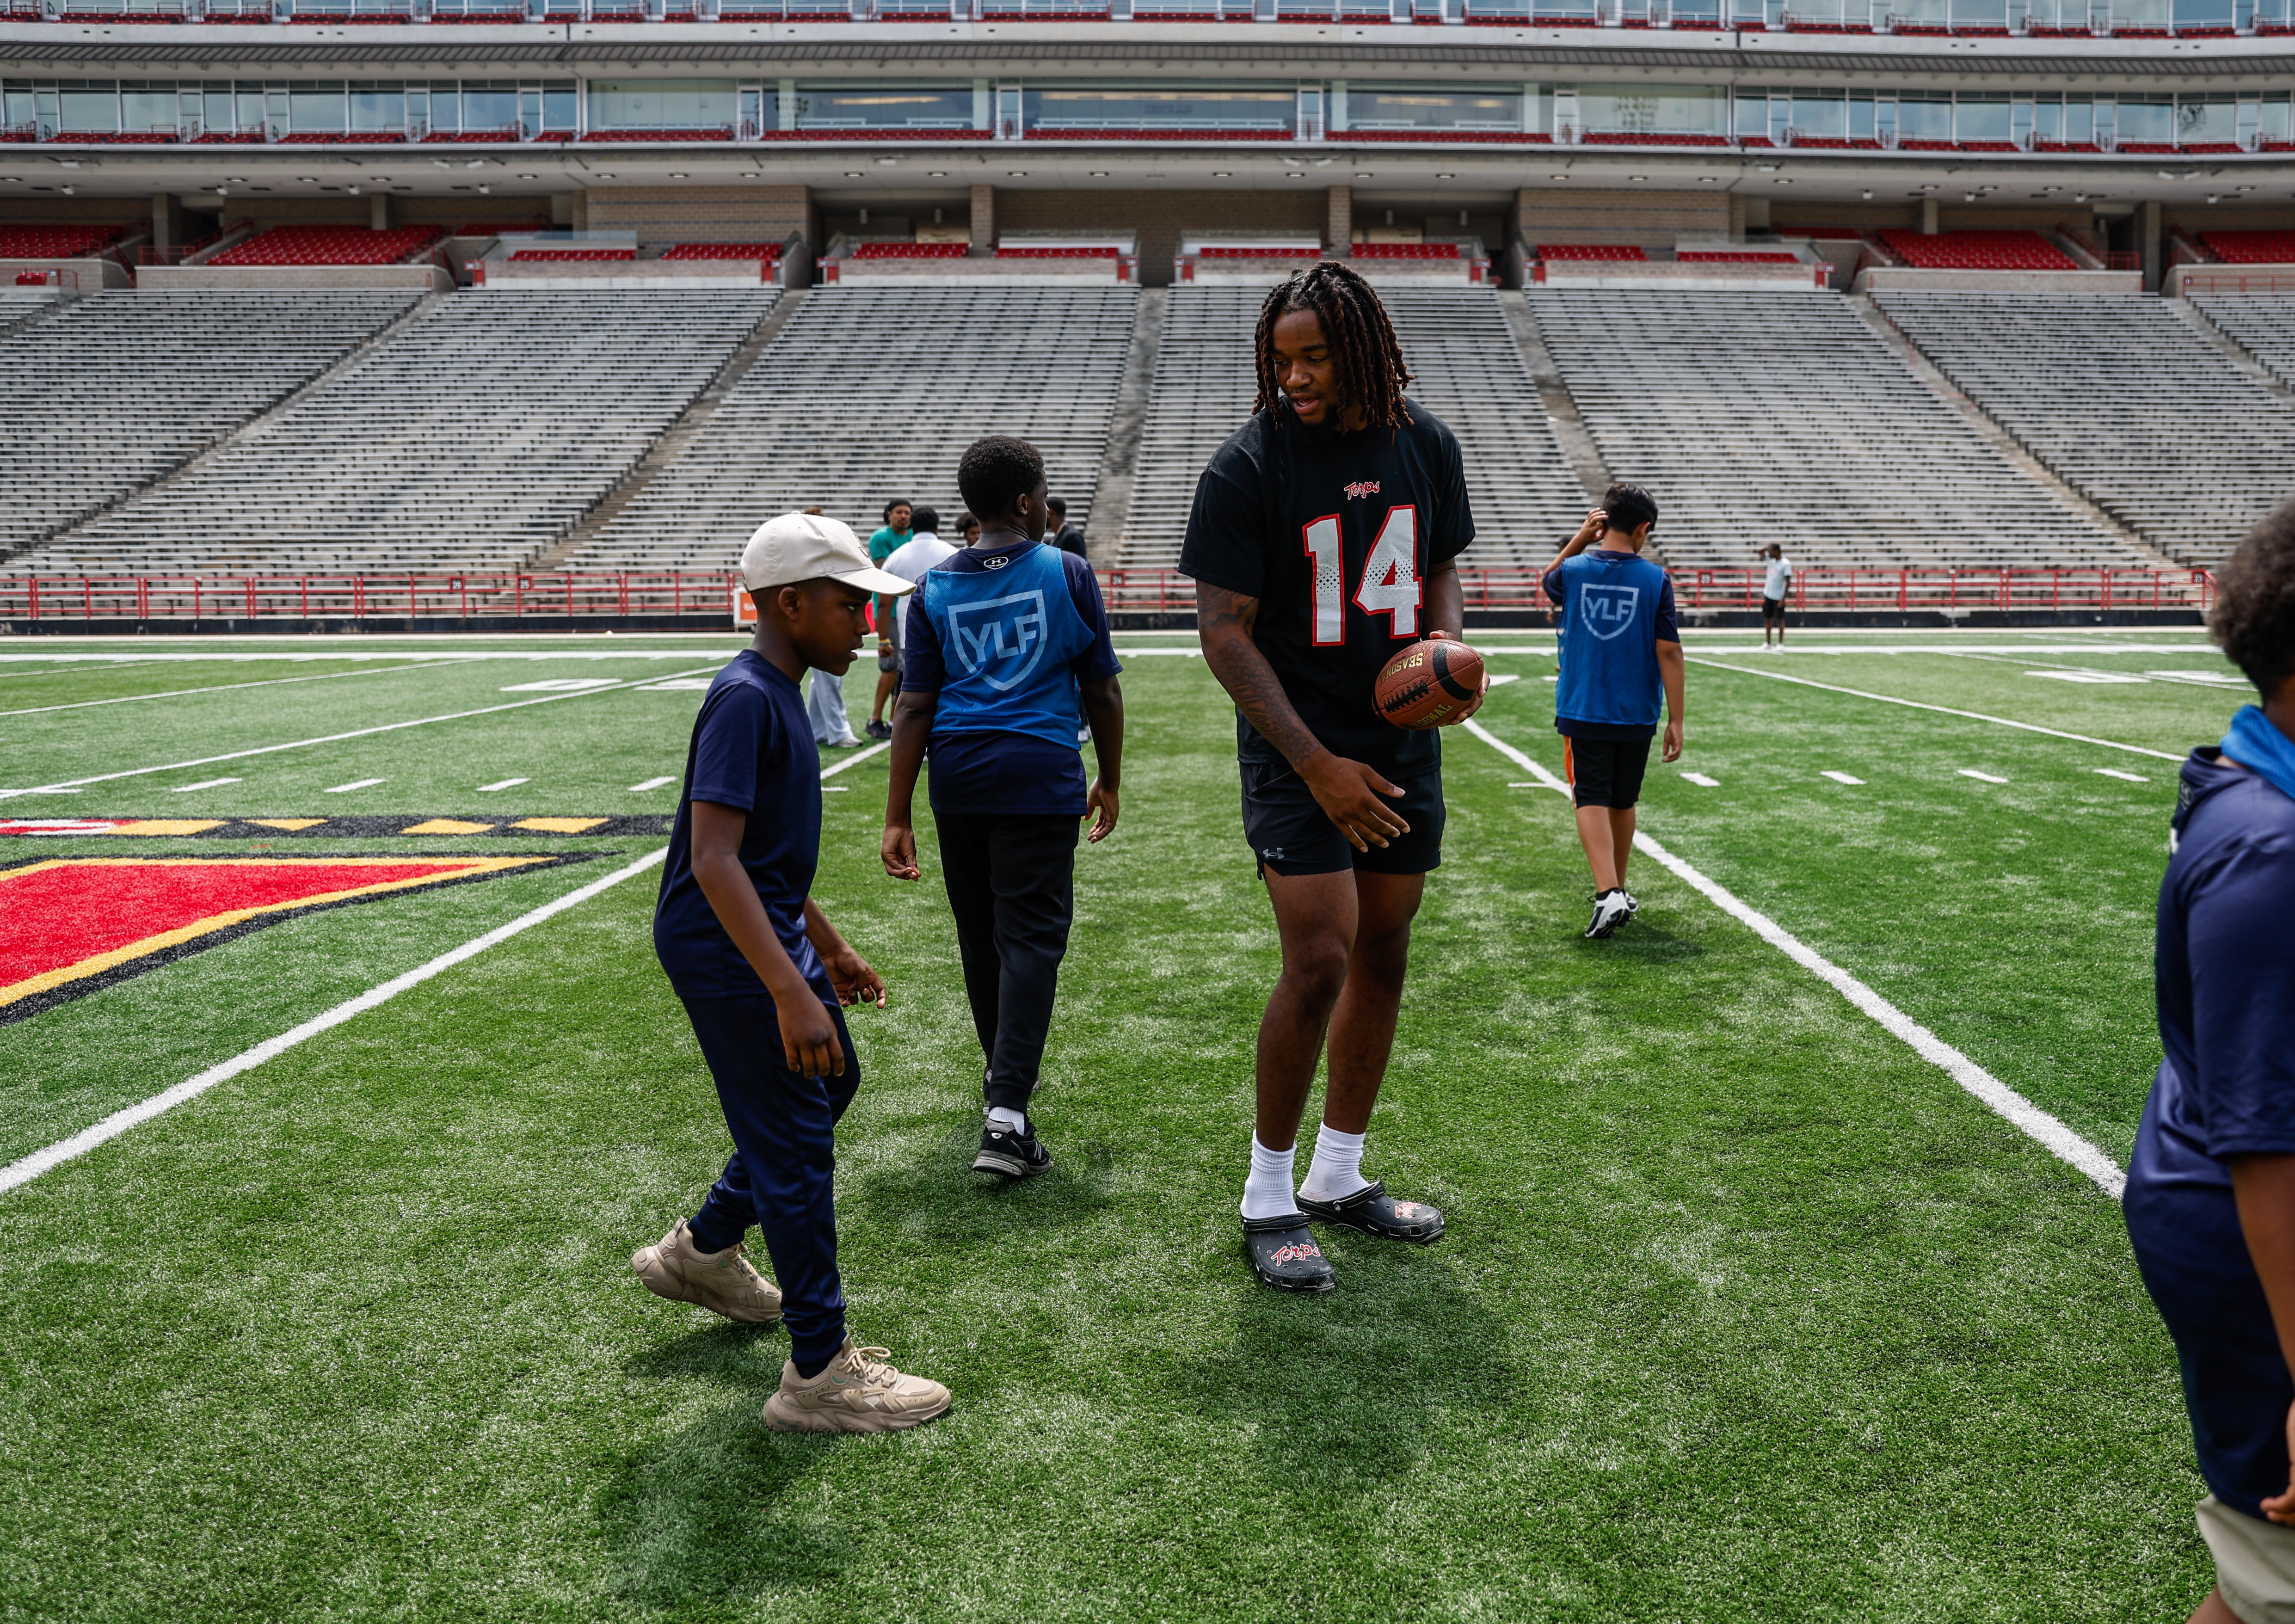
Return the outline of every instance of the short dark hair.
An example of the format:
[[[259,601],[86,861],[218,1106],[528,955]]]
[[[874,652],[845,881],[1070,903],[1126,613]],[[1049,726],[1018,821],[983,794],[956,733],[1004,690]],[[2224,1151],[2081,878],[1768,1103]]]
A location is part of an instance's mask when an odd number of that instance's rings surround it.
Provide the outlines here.
[[[1629,534],[1644,524],[1654,524],[1659,515],[1658,504],[1644,488],[1635,484],[1621,482],[1611,485],[1605,493],[1602,504],[1609,527]]]
[[[912,509],[911,522],[912,531],[938,533],[939,526],[939,516],[937,510],[927,505],[919,505]]]
[[[1028,443],[1015,437],[993,435],[979,438],[966,451],[960,463],[958,481],[962,498],[972,511],[984,517],[1002,515],[1020,498],[1031,494],[1045,478],[1045,465],[1040,453]]]
[[[2208,623],[2212,639],[2268,699],[2295,673],[2295,499],[2291,499],[2257,523],[2216,574],[2216,603]]]
[[[969,510],[960,513],[954,527],[960,535],[969,529],[978,526],[980,522]]]
[[[888,523],[892,513],[896,508],[910,507],[913,510],[913,505],[910,499],[897,498],[887,502],[882,510],[881,518],[884,522]]]
[[[1063,498],[1054,496],[1047,498],[1047,507],[1051,513],[1064,517],[1066,511],[1067,505]]]

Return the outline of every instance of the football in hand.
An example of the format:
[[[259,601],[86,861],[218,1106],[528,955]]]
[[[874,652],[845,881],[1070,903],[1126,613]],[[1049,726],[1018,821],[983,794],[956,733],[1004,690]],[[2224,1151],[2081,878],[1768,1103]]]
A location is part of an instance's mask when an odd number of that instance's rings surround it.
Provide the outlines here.
[[[1409,729],[1436,728],[1457,721],[1482,691],[1484,666],[1480,654],[1464,643],[1446,639],[1417,641],[1393,657],[1379,673],[1375,689],[1375,704],[1380,714],[1392,724]]]

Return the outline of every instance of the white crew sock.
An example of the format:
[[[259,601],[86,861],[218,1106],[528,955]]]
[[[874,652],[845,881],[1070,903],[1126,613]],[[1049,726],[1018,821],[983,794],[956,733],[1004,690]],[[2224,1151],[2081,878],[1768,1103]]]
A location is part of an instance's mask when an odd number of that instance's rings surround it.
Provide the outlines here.
[[[1310,1171],[1299,1193],[1304,1199],[1329,1203],[1354,1194],[1369,1186],[1360,1171],[1367,1134],[1345,1134],[1325,1124],[1319,1130]]]
[[[1028,1130],[1025,1112],[1011,1107],[991,1106],[986,1109],[985,1115],[990,1125],[1013,1133],[1025,1135]]]
[[[1250,1171],[1240,1206],[1241,1215],[1248,1220],[1284,1216],[1298,1211],[1292,1187],[1296,1145],[1280,1151],[1269,1150],[1254,1136],[1251,1147]]]

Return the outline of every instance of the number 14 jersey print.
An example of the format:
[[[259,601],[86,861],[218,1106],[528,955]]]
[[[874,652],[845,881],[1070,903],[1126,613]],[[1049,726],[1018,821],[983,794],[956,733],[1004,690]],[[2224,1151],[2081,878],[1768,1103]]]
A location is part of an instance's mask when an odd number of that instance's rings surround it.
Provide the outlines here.
[[[1180,558],[1182,574],[1259,601],[1254,637],[1304,723],[1327,748],[1397,778],[1432,770],[1440,757],[1434,732],[1400,730],[1379,717],[1372,702],[1376,674],[1397,649],[1428,634],[1426,579],[1466,548],[1474,535],[1458,445],[1452,432],[1422,406],[1409,402],[1409,422],[1345,434],[1303,426],[1285,405],[1256,413],[1219,448],[1200,477]],[[1281,755],[1238,714],[1238,754],[1245,761],[1281,761]]]

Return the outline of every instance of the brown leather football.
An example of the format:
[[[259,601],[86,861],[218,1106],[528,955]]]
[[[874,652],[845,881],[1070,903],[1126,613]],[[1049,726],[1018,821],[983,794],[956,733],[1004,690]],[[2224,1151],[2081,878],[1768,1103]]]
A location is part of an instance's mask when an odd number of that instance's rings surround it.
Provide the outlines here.
[[[1455,722],[1482,690],[1484,665],[1478,652],[1458,641],[1417,641],[1395,656],[1381,671],[1375,687],[1375,704],[1381,716],[1396,726],[1410,729],[1438,727]]]

